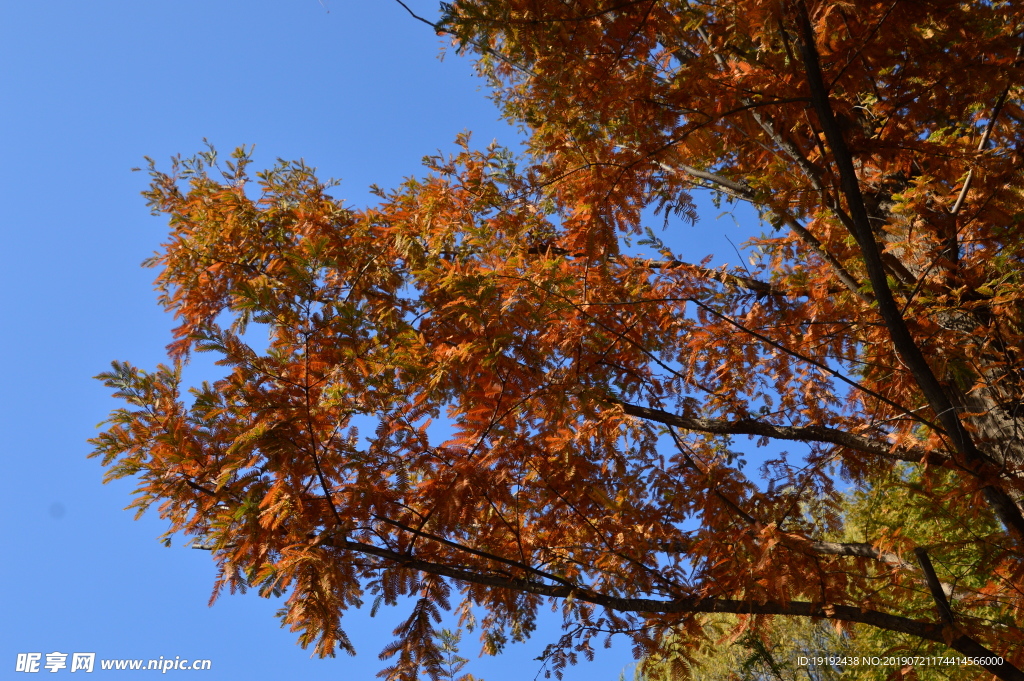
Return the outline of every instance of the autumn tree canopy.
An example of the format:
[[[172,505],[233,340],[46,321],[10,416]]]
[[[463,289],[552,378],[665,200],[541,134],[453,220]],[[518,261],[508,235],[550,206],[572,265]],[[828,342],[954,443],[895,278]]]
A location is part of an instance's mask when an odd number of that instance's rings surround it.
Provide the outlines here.
[[[1012,1],[614,0],[460,0],[444,6],[435,28],[475,58],[506,118],[523,126],[526,152],[517,157],[497,145],[432,159],[427,175],[386,192],[372,209],[348,209],[302,164],[286,163],[251,176],[244,150],[219,171],[210,152],[153,173],[149,204],[170,219],[170,237],[153,260],[162,304],[179,320],[166,365],[147,372],[120,361],[102,377],[125,402],[93,443],[111,478],[134,476],[140,483],[132,506],[158,505],[171,530],[209,549],[221,572],[215,591],[251,586],[264,595],[287,593],[283,620],[322,656],[350,648],[341,615],[372,600],[412,608],[385,652],[387,680],[442,675],[439,614],[452,609],[478,628],[488,652],[529,634],[539,611],[557,604],[568,633],[546,653],[555,672],[611,633],[631,641],[637,656],[659,656],[668,644],[702,645],[704,613],[733,613],[748,631],[777,616],[813,618],[890,635],[892,652],[975,657],[999,679],[1024,679],[1024,353],[1023,11]],[[714,267],[684,248],[687,232],[673,217],[666,237],[651,220],[652,209],[693,220],[692,192],[701,187],[757,208],[766,224],[746,246],[751,267]],[[226,376],[182,395],[180,368],[194,350],[217,353]],[[902,501],[899,524],[871,505],[854,520],[839,501],[847,488]],[[270,330],[269,346],[244,331],[252,322]],[[638,257],[634,240],[644,236],[658,257]]]

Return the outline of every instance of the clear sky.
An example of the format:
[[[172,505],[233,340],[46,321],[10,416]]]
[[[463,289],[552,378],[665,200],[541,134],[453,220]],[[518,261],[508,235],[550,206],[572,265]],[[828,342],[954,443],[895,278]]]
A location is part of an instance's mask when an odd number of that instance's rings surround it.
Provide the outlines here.
[[[438,61],[440,39],[391,0],[38,0],[0,3],[0,222],[3,236],[0,408],[3,456],[0,495],[4,560],[0,562],[0,679],[33,677],[15,672],[17,653],[94,652],[98,659],[210,658],[211,672],[168,671],[168,675],[212,679],[373,679],[382,665],[376,654],[389,642],[400,613],[349,613],[346,626],[360,654],[355,658],[311,659],[272,615],[281,603],[247,595],[223,596],[213,608],[206,606],[215,573],[208,553],[156,542],[166,525],[154,512],[137,522],[124,508],[130,502],[131,481],[101,485],[102,466],[86,456],[96,426],[117,404],[94,376],[118,358],[149,369],[162,359],[172,321],[157,308],[151,284],[155,272],[138,266],[159,245],[167,229],[161,219],[150,216],[139,194],[148,178],[130,170],[149,155],[166,169],[169,156],[198,152],[205,136],[224,153],[241,144],[256,144],[256,167],[270,165],[276,157],[302,158],[326,175],[344,179],[334,195],[356,206],[366,205],[371,182],[387,188],[420,171],[422,156],[451,149],[456,134],[469,128],[481,147],[493,138],[514,145],[515,131],[500,121],[469,61],[452,53]],[[499,659],[479,659],[475,634],[465,637],[462,653],[472,659],[466,670],[489,681],[533,680],[543,668],[533,657],[558,634],[553,615],[528,645],[514,646]],[[632,660],[626,644],[566,673],[569,680],[615,681]],[[151,677],[159,672],[100,671],[91,676],[115,678]],[[422,15],[435,16],[436,2],[410,2]],[[40,670],[50,679],[72,674]],[[210,366],[193,366],[197,379]]]

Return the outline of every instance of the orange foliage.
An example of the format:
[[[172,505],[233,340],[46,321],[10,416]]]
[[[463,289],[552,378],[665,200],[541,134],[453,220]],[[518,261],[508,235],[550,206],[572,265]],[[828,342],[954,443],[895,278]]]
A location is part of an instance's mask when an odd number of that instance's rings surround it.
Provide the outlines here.
[[[221,570],[217,586],[289,593],[283,619],[323,656],[349,647],[340,616],[369,593],[387,604],[415,595],[417,605],[385,653],[398,661],[382,673],[391,680],[441,674],[434,624],[457,592],[463,618],[479,607],[488,649],[530,632],[538,607],[559,600],[572,635],[548,652],[557,672],[600,631],[628,635],[639,655],[658,651],[672,631],[700,637],[699,612],[808,616],[878,627],[975,656],[1003,654],[1007,664],[986,667],[997,678],[1020,679],[1024,655],[1024,456],[1022,156],[1022,16],[1013,2],[722,2],[459,0],[436,27],[477,53],[506,116],[526,126],[529,152],[518,161],[498,146],[431,160],[429,175],[385,194],[375,209],[349,211],[302,164],[284,164],[249,179],[244,151],[217,177],[209,153],[154,174],[147,198],[170,219],[171,237],[155,260],[163,305],[179,319],[168,365],[150,373],[119,362],[104,378],[128,403],[93,442],[113,477],[139,476],[135,507],[158,503],[173,532],[189,535],[211,550]],[[700,185],[757,207],[775,229],[752,242],[763,256],[750,270],[713,269],[666,252],[658,262],[628,255],[622,239],[643,232],[644,211],[654,205],[693,217],[689,192]],[[925,546],[895,531],[844,543],[836,475],[867,489],[887,478],[895,496],[916,493],[931,525]],[[180,394],[180,365],[193,350],[217,352],[228,376],[193,390],[191,407]],[[732,450],[774,441],[792,443],[750,479]],[[968,547],[974,557],[971,585],[950,584],[938,556]],[[249,322],[269,328],[270,347],[258,352],[243,337]],[[361,439],[352,426],[357,417],[373,419],[376,433]],[[451,424],[451,438],[439,443],[430,419]],[[911,472],[891,482],[896,464]]]

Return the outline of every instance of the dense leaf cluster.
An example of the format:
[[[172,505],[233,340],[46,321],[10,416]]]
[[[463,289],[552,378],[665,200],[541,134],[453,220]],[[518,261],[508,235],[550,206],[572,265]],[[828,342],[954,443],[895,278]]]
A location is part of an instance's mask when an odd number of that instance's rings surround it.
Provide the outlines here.
[[[119,362],[104,378],[127,402],[94,443],[113,477],[138,476],[137,508],[157,503],[172,527],[210,549],[221,571],[217,586],[289,594],[281,616],[321,656],[350,648],[340,617],[370,595],[389,605],[412,599],[411,614],[384,652],[387,679],[442,678],[446,647],[435,627],[447,609],[480,628],[487,652],[529,635],[539,609],[556,603],[568,632],[546,655],[556,673],[606,634],[630,637],[637,655],[658,659],[669,647],[708,640],[701,613],[734,613],[738,637],[774,616],[811,617],[884,632],[886,645],[1007,658],[988,672],[1016,680],[1024,663],[1024,521],[1022,201],[1022,17],[1015,2],[734,0],[717,4],[647,0],[461,0],[448,5],[438,28],[477,56],[502,111],[527,134],[527,152],[517,160],[498,146],[428,160],[429,174],[381,195],[373,209],[345,209],[305,165],[285,163],[251,178],[244,149],[219,173],[212,151],[154,173],[148,201],[170,220],[171,236],[153,262],[163,305],[179,319],[168,365],[150,373]],[[667,249],[643,221],[652,207],[693,219],[691,192],[698,186],[755,206],[774,228],[747,244],[756,257],[749,269],[714,268]],[[227,375],[181,396],[180,367],[192,351],[216,352]],[[737,451],[780,442],[756,475],[744,473]],[[906,497],[914,503],[843,506],[846,483],[870,498]],[[659,258],[638,258],[626,240],[645,231]],[[265,351],[250,342],[252,322],[270,331]],[[355,431],[368,418],[376,430],[368,437]],[[451,427],[441,438],[432,420]]]

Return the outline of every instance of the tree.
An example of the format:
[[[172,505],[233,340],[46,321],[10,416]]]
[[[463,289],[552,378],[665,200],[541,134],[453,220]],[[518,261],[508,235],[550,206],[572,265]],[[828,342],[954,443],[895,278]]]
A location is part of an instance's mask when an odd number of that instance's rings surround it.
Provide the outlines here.
[[[672,681],[683,678],[691,678],[700,681],[835,681],[851,678],[848,673],[852,668],[829,663],[817,664],[818,659],[837,660],[853,655],[851,642],[822,622],[813,622],[806,618],[773,621],[771,629],[747,630],[738,638],[727,636],[729,630],[737,627],[736,615],[714,616],[705,626],[709,638],[716,640],[688,660],[670,650],[655,657],[646,659],[635,675],[636,681]]]
[[[777,618],[766,627],[746,628],[739,626],[736,615],[719,615],[704,622],[707,644],[688,658],[678,653],[683,641],[674,641],[658,654],[647,658],[637,668],[636,681],[669,681],[674,679],[691,678],[697,681],[826,681],[834,679],[848,681],[886,681],[893,678],[915,678],[927,681],[968,681],[977,678],[977,669],[970,666],[951,665],[897,666],[880,662],[891,656],[903,658],[922,657],[922,642],[908,635],[856,624],[848,629],[837,631],[825,620],[812,621],[806,618]],[[891,487],[881,480],[869,491],[843,494],[841,510],[844,522],[843,534],[829,539],[854,542],[865,536],[877,536],[883,524],[889,532],[898,528],[910,542],[921,544],[931,530],[922,503],[922,495],[891,494]],[[955,554],[955,561],[943,565],[943,569],[961,583],[977,582],[980,576],[972,572],[976,555]],[[901,479],[915,474],[908,466],[899,466],[890,474]]]
[[[399,661],[383,673],[392,680],[439,674],[442,647],[434,628],[457,590],[464,623],[478,613],[486,651],[529,635],[540,606],[559,602],[568,630],[546,655],[556,673],[602,634],[628,636],[637,655],[656,655],[676,639],[699,646],[705,613],[733,613],[747,629],[779,617],[811,618],[910,637],[920,654],[971,657],[998,679],[1024,679],[1022,365],[1022,15],[1014,2],[738,0],[715,4],[646,0],[460,0],[444,7],[437,29],[474,54],[506,118],[520,123],[529,139],[522,159],[496,146],[430,159],[428,176],[380,194],[378,207],[349,211],[304,165],[283,163],[250,179],[242,149],[218,176],[212,151],[153,173],[149,204],[170,218],[171,237],[153,261],[163,305],[179,319],[168,364],[148,373],[121,362],[101,377],[128,403],[93,442],[111,477],[139,476],[135,507],[158,503],[171,528],[209,547],[221,570],[216,589],[256,586],[262,594],[289,592],[282,618],[322,655],[349,648],[340,615],[368,594],[387,604],[413,595],[412,612],[385,653]],[[751,268],[718,268],[683,260],[647,225],[651,208],[690,220],[697,186],[757,207],[771,228],[747,244]],[[846,523],[837,476],[866,494],[913,496],[905,524],[859,519],[860,537],[838,541]],[[193,390],[191,406],[180,395],[180,367],[193,350],[217,352],[228,376]],[[766,456],[758,477],[744,474],[741,456],[772,442],[794,450]],[[270,347],[261,352],[244,335],[250,322],[269,329]],[[640,257],[629,238],[641,234],[660,257]],[[372,418],[376,433],[361,440],[352,420]],[[455,435],[440,442],[430,420],[449,423]]]

